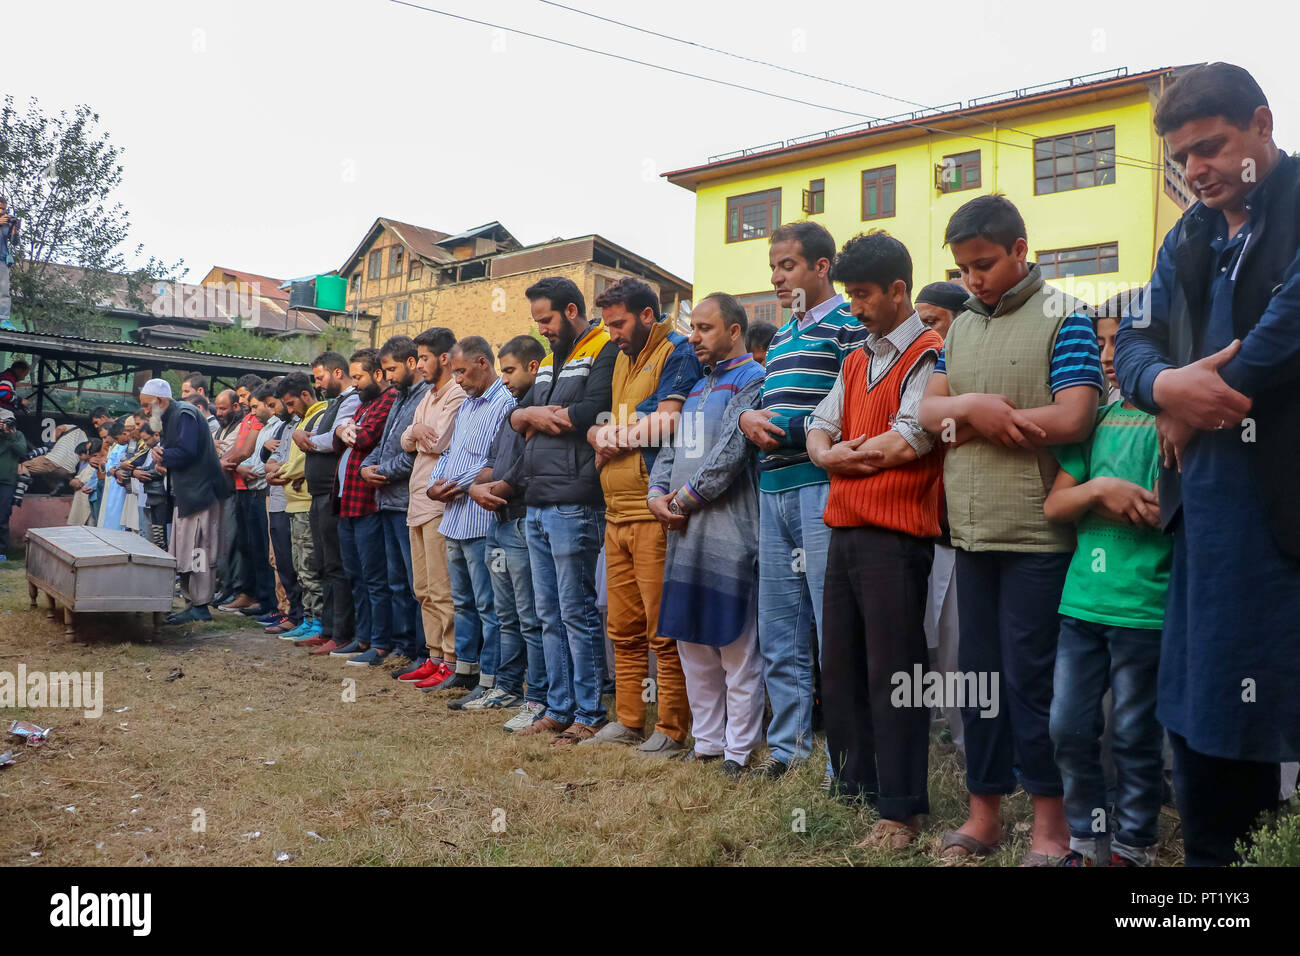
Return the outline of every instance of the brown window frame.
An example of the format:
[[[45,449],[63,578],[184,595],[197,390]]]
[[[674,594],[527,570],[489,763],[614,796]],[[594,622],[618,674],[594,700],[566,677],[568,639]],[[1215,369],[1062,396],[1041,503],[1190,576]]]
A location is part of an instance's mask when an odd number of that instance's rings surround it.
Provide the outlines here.
[[[981,188],[982,184],[982,159],[981,150],[978,149],[943,155],[943,162],[936,170],[936,187],[941,193],[946,194]],[[969,168],[968,161],[970,157],[974,157],[975,181],[971,182],[965,173],[958,172],[958,186],[948,182],[948,169],[963,171]],[[955,161],[951,167],[947,161],[951,159]]]
[[[373,280],[381,278],[382,272],[382,264],[383,250],[378,249],[369,251],[367,258],[367,279]]]
[[[779,188],[763,190],[728,198],[724,228],[725,239],[727,243],[747,241],[769,237],[781,223],[781,189]],[[764,207],[764,231],[744,236],[745,224],[744,211],[761,205]],[[735,214],[735,230],[733,231],[733,210]]]
[[[1115,126],[1112,125],[1035,139],[1033,146],[1034,172],[1034,195],[1048,195],[1080,189],[1115,184],[1117,177],[1115,137]],[[1108,134],[1110,146],[1102,146],[1097,143],[1100,134]],[[1084,149],[1077,141],[1081,137],[1091,137],[1091,144]],[[1088,157],[1086,168],[1080,168],[1081,157]],[[1050,182],[1050,188],[1042,188]]]
[[[408,276],[408,281],[413,282],[421,280],[423,268],[423,263],[417,258],[413,258],[410,264]]]
[[[861,219],[865,221],[895,217],[897,213],[897,168],[895,164],[883,167],[863,170],[861,176]],[[877,190],[877,213],[873,215],[868,213],[867,200],[869,186]],[[884,196],[886,183],[893,186],[893,193],[887,211],[885,207]],[[874,181],[869,183],[869,177],[873,177]]]
[[[395,324],[405,323],[409,321],[409,300],[403,300],[395,303],[394,320]]]
[[[1110,274],[1119,271],[1119,258],[1118,241],[1113,241],[1087,245],[1037,251],[1036,260],[1044,279],[1057,279],[1081,276]],[[1066,253],[1078,253],[1092,250],[1093,254],[1091,258],[1074,257],[1063,261],[1071,265],[1084,264],[1093,264],[1096,268],[1085,271],[1062,272],[1060,267],[1064,263],[1059,257]],[[1103,269],[1103,260],[1114,260],[1114,268]],[[1113,250],[1112,254],[1104,254],[1107,250]],[[1049,261],[1047,257],[1056,257]]]
[[[400,276],[404,273],[403,248],[401,245],[390,246],[388,277]]]
[[[774,291],[745,294],[736,296],[738,302],[746,312],[749,322],[762,321],[770,322],[779,329],[788,321],[786,310],[782,308]]]
[[[803,212],[808,215],[816,215],[825,213],[825,178],[811,180],[807,189],[803,191],[801,206]]]

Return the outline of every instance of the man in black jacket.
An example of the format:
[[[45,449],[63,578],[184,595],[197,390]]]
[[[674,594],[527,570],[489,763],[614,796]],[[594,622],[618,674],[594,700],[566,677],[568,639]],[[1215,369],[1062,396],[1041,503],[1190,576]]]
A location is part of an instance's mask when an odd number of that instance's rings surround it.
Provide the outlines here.
[[[611,407],[612,377],[618,350],[599,321],[588,322],[582,291],[568,278],[548,277],[526,289],[534,321],[552,345],[552,354],[542,361],[535,383],[510,417],[511,425],[525,437],[521,472],[525,487],[527,535],[537,614],[541,621],[548,685],[546,714],[515,734],[556,734],[553,743],[573,744],[592,737],[606,722],[601,690],[605,668],[605,641],[596,604],[595,569],[604,534],[605,504],[592,446],[586,440],[587,430]]]
[[[215,563],[219,541],[222,502],[230,493],[211,435],[202,416],[191,403],[173,400],[170,386],[164,379],[150,379],[141,390],[141,401],[156,426],[161,426],[162,442],[151,451],[157,470],[164,473],[174,506],[170,552],[176,559],[182,589],[190,603],[189,607],[168,617],[168,623],[175,624],[212,620],[208,606],[215,595]]]
[[[1300,269],[1297,238],[1300,204],[1300,164],[1273,144],[1273,118],[1259,84],[1242,68],[1214,62],[1191,70],[1166,90],[1155,113],[1156,131],[1198,198],[1160,248],[1151,282],[1121,322],[1114,363],[1123,393],[1156,417],[1164,463],[1158,485],[1162,524],[1174,537],[1173,563],[1161,647],[1156,716],[1168,730],[1174,754],[1175,787],[1188,865],[1227,865],[1260,813],[1277,806],[1280,762],[1300,760],[1300,501],[1293,492],[1300,444]]]

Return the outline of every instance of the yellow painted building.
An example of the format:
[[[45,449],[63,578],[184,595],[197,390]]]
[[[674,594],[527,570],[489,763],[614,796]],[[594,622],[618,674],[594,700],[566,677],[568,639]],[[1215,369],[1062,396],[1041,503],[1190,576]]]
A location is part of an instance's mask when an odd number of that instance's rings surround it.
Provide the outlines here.
[[[381,217],[377,219],[338,273],[348,279],[347,314],[334,317],[334,324],[351,328],[362,343],[378,347],[393,334],[415,335],[432,326],[448,326],[459,336],[482,335],[496,349],[516,335],[530,332],[534,327],[525,290],[541,278],[556,275],[571,278],[584,293],[590,317],[600,316],[593,302],[599,293],[623,276],[634,275],[646,280],[661,298],[661,310],[676,318],[680,303],[690,298],[692,285],[645,259],[597,235],[522,246],[498,221],[454,235]]]
[[[882,228],[905,243],[914,261],[914,287],[957,275],[942,236],[950,216],[964,203],[980,193],[1005,193],[1025,216],[1031,258],[1039,262],[1049,280],[1092,304],[1149,280],[1157,247],[1187,204],[1189,194],[1177,169],[1167,164],[1151,121],[1161,91],[1183,67],[1129,75],[1126,69],[1053,83],[716,156],[705,164],[663,174],[670,182],[696,192],[694,285],[701,296],[720,289],[740,296],[752,317],[781,321],[769,280],[768,238],[775,224],[808,218],[825,226],[839,244],[859,233]]]

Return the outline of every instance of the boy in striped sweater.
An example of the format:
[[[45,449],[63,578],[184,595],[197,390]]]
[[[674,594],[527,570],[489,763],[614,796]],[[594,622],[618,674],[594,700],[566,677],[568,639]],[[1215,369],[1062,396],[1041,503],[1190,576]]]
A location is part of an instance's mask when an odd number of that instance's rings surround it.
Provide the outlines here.
[[[919,836],[919,816],[929,812],[927,788],[929,709],[893,693],[897,676],[923,672],[928,658],[924,623],[927,587],[939,525],[942,449],[917,420],[919,406],[944,341],[921,321],[911,303],[912,261],[904,244],[882,231],[851,238],[835,259],[831,276],[843,284],[853,313],[869,332],[864,347],[849,354],[833,388],[814,411],[806,442],[810,459],[831,475],[825,521],[832,528],[825,577],[822,686],[828,748],[840,795],[873,803],[881,818],[863,845],[902,850]]]
[[[764,677],[773,714],[767,733],[770,755],[753,769],[758,774],[773,779],[811,753],[813,685],[810,627],[816,621],[819,649],[823,625],[822,598],[829,533],[823,519],[828,493],[828,474],[809,459],[806,443],[811,412],[834,385],[846,356],[861,344],[868,334],[835,290],[829,274],[836,247],[829,232],[815,223],[805,221],[782,225],[771,235],[769,255],[773,284],[782,308],[791,308],[793,316],[777,333],[769,347],[760,408],[744,412],[738,426],[760,452],[759,646],[764,660]]]

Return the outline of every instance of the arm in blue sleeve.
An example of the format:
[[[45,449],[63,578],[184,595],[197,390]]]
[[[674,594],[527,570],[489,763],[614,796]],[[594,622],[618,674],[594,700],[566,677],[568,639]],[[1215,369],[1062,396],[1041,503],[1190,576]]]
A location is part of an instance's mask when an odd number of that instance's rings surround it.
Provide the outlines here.
[[[1117,336],[1114,364],[1121,391],[1138,407],[1152,414],[1162,411],[1153,398],[1153,381],[1161,371],[1174,367],[1169,357],[1169,313],[1176,282],[1173,253],[1182,226],[1175,226],[1166,237],[1157,255],[1156,264],[1150,283],[1133,299],[1121,322]]]
[[[197,423],[188,415],[184,415],[178,423],[176,439],[170,446],[164,447],[162,464],[169,470],[186,467],[198,459],[200,447]]]
[[[1300,251],[1283,274],[1281,286],[1273,295],[1260,321],[1244,336],[1239,352],[1221,368],[1221,376],[1230,387],[1252,397],[1258,392],[1288,383],[1300,375]]]

